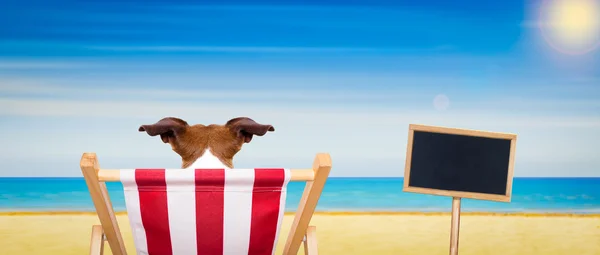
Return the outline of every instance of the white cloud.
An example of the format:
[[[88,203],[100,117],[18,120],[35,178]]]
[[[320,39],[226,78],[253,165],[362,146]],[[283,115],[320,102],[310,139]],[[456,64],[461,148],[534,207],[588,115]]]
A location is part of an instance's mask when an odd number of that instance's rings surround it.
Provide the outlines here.
[[[34,154],[38,160],[71,162],[72,168],[56,168],[50,165],[51,169],[29,170],[43,175],[49,171],[62,175],[79,175],[76,163],[83,152],[94,151],[110,164],[103,167],[122,167],[131,165],[146,158],[162,167],[176,167],[178,157],[158,139],[136,131],[139,125],[152,123],[165,116],[181,117],[192,124],[223,123],[232,117],[247,116],[260,122],[274,124],[276,131],[254,140],[236,157],[236,166],[253,166],[258,160],[263,166],[285,165],[291,167],[308,167],[316,152],[330,152],[337,167],[334,176],[365,175],[366,167],[370,176],[398,176],[402,173],[408,125],[414,123],[514,133],[519,135],[517,150],[517,163],[528,168],[519,170],[521,175],[591,175],[590,166],[599,166],[594,153],[598,150],[600,123],[599,118],[569,116],[559,117],[518,115],[498,112],[437,112],[433,110],[381,109],[375,110],[368,108],[351,110],[335,108],[317,109],[281,104],[248,105],[240,103],[188,103],[152,101],[43,100],[39,99],[0,99],[0,116],[18,116],[29,120],[19,123],[19,119],[0,122],[0,138],[3,142],[0,151],[3,158],[10,158],[7,162],[26,161]],[[578,162],[588,167],[583,169],[533,168],[537,162],[545,167],[553,162],[560,166]],[[0,169],[19,169],[25,166],[9,166],[0,162]],[[14,175],[20,172],[0,172],[0,175]]]
[[[79,68],[90,67],[93,65],[89,63],[74,62],[72,61],[41,61],[19,60],[0,60],[0,70],[3,69],[74,69]]]
[[[559,27],[564,24],[562,24],[559,22],[553,22],[534,20],[528,20],[521,22],[521,24],[522,27],[531,28],[539,28],[544,27],[548,28],[553,27]]]
[[[452,45],[440,45],[432,47],[420,48],[377,48],[355,47],[311,47],[275,46],[221,46],[183,45],[170,45],[152,46],[146,45],[124,46],[96,45],[82,46],[82,48],[90,50],[122,52],[210,52],[241,53],[339,53],[362,52],[413,53],[435,52],[450,51],[456,48]]]
[[[310,5],[306,4],[298,5],[275,5],[253,4],[249,5],[239,4],[229,4],[225,5],[213,4],[170,4],[166,5],[159,5],[161,9],[165,8],[170,9],[186,11],[190,11],[207,10],[211,11],[215,10],[246,11],[255,11],[259,10],[276,11],[321,11],[325,10],[329,11],[334,10],[355,11],[362,12],[366,10],[374,11],[374,10],[400,13],[398,9],[377,7],[365,5],[361,6],[354,6],[350,5],[346,6],[338,5]]]
[[[454,104],[466,108],[472,108],[475,106],[480,109],[503,109],[512,110],[517,109],[521,110],[526,109],[532,112],[536,112],[541,110],[566,111],[577,109],[595,112],[596,110],[600,111],[600,100],[583,98],[576,99],[572,98],[555,96],[554,98],[525,97],[505,96],[503,97],[491,98],[472,98],[471,101],[463,100],[465,101],[451,102]]]
[[[364,93],[339,89],[335,90],[297,89],[276,90],[267,88],[255,89],[250,89],[242,88],[233,90],[231,89],[163,89],[155,88],[133,89],[74,86],[56,86],[51,83],[46,83],[42,81],[18,81],[4,80],[0,79],[4,83],[0,87],[0,93],[7,93],[20,94],[28,96],[56,96],[76,98],[102,97],[106,99],[141,98],[155,98],[163,101],[174,100],[199,100],[206,99],[210,100],[221,99],[230,101],[243,100],[261,101],[266,100],[288,100],[292,101],[299,100],[373,100],[392,100],[409,99],[416,95],[413,93],[396,93],[382,92]]]
[[[361,119],[382,123],[394,123],[398,120],[408,120],[428,122],[445,123],[453,125],[481,126],[490,125],[506,127],[574,127],[591,128],[600,127],[600,118],[595,116],[532,116],[508,112],[468,111],[437,113],[432,110],[411,110],[399,108],[378,109],[364,108],[357,108],[350,111],[334,107],[326,109],[307,107],[297,104],[292,105],[287,103],[259,104],[235,103],[236,102],[221,103],[161,101],[131,100],[114,101],[110,100],[84,100],[20,99],[0,98],[0,115],[23,116],[67,116],[90,117],[133,118],[145,119],[161,116],[193,116],[201,113],[206,116],[260,115],[282,117],[289,116],[291,113],[305,117],[314,117],[333,120],[337,117],[350,117],[362,114]]]
[[[368,77],[348,75],[350,76],[312,77],[258,76],[240,77],[218,76],[203,76],[192,79],[175,76],[161,77],[146,77],[140,80],[132,80],[120,76],[102,80],[52,79],[28,79],[0,78],[0,91],[7,103],[18,104],[19,102],[9,101],[16,96],[26,100],[33,97],[59,102],[51,99],[69,100],[130,102],[141,101],[188,103],[216,102],[227,103],[241,103],[265,105],[276,105],[285,101],[285,106],[301,106],[305,108],[320,108],[324,106],[334,108],[368,108],[372,109],[389,108],[419,110],[433,109],[431,102],[440,91],[448,90],[438,86],[429,86],[430,83],[447,84],[469,82],[458,80],[438,78],[428,79],[409,77]],[[555,115],[585,115],[600,110],[600,101],[592,99],[578,98],[568,95],[575,85],[559,87],[541,87],[531,92],[525,92],[516,88],[507,88],[497,93],[490,92],[473,95],[469,92],[454,88],[447,96],[453,100],[448,109],[463,112],[474,111],[500,112],[514,115],[523,113],[523,109],[538,116],[542,112],[555,112]],[[353,87],[366,83],[390,84],[389,88],[365,89],[358,90]],[[416,87],[396,88],[391,84],[414,84]],[[587,95],[595,95],[590,87],[576,87],[577,92],[589,88]],[[164,88],[161,84],[176,84],[183,87]],[[202,84],[211,88],[197,89],[190,85]],[[236,88],[229,87],[217,88],[225,84],[236,84]],[[539,91],[551,91],[552,98]],[[310,84],[310,87],[302,87],[301,84]],[[318,88],[329,85],[328,89]]]
[[[521,22],[521,27],[532,28],[539,28],[543,27],[548,28],[567,28],[568,24],[564,22],[558,21],[549,21],[532,20],[528,20]],[[594,20],[590,22],[596,22],[589,25],[591,25],[598,26],[596,25],[600,24],[600,20]]]
[[[376,176],[400,176],[402,172],[408,124],[414,123],[514,133],[519,135],[517,150],[517,176],[553,175],[560,176],[593,175],[600,164],[596,156],[600,139],[600,118],[597,114],[583,113],[543,115],[531,109],[536,107],[547,109],[576,107],[590,109],[598,106],[598,102],[563,99],[552,101],[546,99],[521,97],[517,98],[496,97],[489,100],[453,97],[448,111],[436,112],[431,103],[435,94],[425,90],[414,93],[398,90],[387,91],[376,90],[365,93],[354,90],[237,90],[233,95],[231,90],[137,89],[124,88],[80,87],[75,83],[60,87],[53,80],[47,83],[39,80],[5,80],[0,87],[0,131],[1,146],[0,175],[80,175],[76,163],[84,151],[95,151],[110,168],[136,166],[136,162],[148,162],[163,167],[176,167],[179,163],[176,155],[158,139],[138,132],[139,125],[152,123],[166,116],[180,117],[192,124],[223,123],[232,117],[247,116],[260,122],[274,124],[276,132],[254,140],[235,158],[236,166],[253,167],[255,162],[261,162],[265,166],[309,167],[316,152],[330,152],[336,165],[334,175],[343,176],[371,175]],[[346,104],[314,103],[314,101],[330,102],[337,99],[358,102],[362,100],[390,101],[396,103],[387,107],[350,103]],[[47,168],[32,168],[18,162],[27,162],[33,154],[39,162],[46,162]],[[253,98],[253,103],[245,103],[247,98]],[[15,93],[20,97],[7,97]],[[272,98],[284,99],[275,102]]]
[[[200,46],[202,45],[190,46],[167,45],[159,46],[145,46],[141,45],[135,46],[95,46],[84,46],[84,48],[92,50],[111,51],[123,51],[146,52],[214,52],[255,53],[297,53],[320,52],[318,53],[327,52],[354,52],[377,51],[379,49],[371,48],[345,47],[273,47],[265,46],[261,47],[241,46]]]

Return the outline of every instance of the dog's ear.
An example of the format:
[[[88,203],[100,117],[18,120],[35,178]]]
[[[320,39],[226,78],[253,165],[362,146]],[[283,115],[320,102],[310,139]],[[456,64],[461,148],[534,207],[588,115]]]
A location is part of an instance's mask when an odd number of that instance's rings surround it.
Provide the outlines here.
[[[235,133],[236,133],[238,137],[243,138],[244,143],[249,143],[252,139],[253,135],[262,136],[269,131],[275,131],[274,127],[271,125],[266,125],[260,124],[249,118],[245,117],[238,117],[228,121],[225,126],[227,127]]]
[[[141,132],[145,131],[148,135],[153,136],[160,135],[161,139],[164,143],[174,142],[177,138],[177,136],[183,133],[189,125],[186,121],[173,117],[167,117],[160,120],[154,124],[148,125],[144,125],[140,126],[138,130]]]

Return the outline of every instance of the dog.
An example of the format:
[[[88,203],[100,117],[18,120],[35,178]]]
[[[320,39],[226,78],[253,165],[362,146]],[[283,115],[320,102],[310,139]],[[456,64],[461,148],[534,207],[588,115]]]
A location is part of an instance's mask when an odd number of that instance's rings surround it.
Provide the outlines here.
[[[182,158],[182,169],[212,168],[227,169],[233,169],[233,158],[241,149],[243,144],[251,141],[254,135],[258,136],[262,136],[275,130],[273,126],[260,124],[247,117],[240,117],[234,118],[228,121],[223,125],[212,124],[207,126],[200,124],[190,126],[187,122],[181,119],[173,117],[165,117],[154,124],[148,125],[141,125],[138,130],[152,136],[160,135],[161,140],[165,143],[169,143],[174,151]]]

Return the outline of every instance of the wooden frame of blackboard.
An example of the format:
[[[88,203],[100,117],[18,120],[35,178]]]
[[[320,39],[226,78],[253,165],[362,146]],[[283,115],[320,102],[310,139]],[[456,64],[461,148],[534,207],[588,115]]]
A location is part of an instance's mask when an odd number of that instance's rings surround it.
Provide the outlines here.
[[[517,135],[513,134],[464,129],[410,124],[407,146],[403,191],[408,192],[426,194],[446,196],[462,198],[467,198],[505,202],[510,202],[511,200],[513,176],[514,162]],[[471,136],[491,138],[511,140],[508,175],[506,189],[506,194],[502,195],[489,194],[470,192],[443,190],[409,186],[412,151],[414,131],[431,132],[436,133],[462,135]]]

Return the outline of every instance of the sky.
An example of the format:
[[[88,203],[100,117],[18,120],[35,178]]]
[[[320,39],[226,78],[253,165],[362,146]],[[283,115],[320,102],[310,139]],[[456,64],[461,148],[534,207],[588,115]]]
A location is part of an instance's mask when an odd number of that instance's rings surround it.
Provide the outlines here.
[[[379,1],[106,1],[0,1],[0,43],[0,176],[81,176],[79,161],[83,152],[97,152],[101,168],[179,168],[181,159],[166,144],[137,130],[140,125],[153,123],[166,116],[180,117],[192,124],[223,124],[234,117],[247,116],[260,123],[273,125],[276,130],[245,145],[234,159],[235,168],[270,167],[310,168],[316,152],[330,152],[333,164],[331,176],[403,176],[408,127],[411,123],[512,133],[518,135],[514,176],[600,176],[600,53],[596,48],[580,54],[569,54],[556,48],[544,35],[539,25],[541,1]]]

